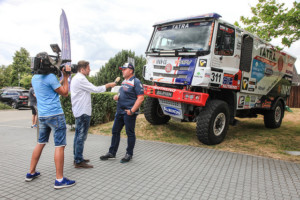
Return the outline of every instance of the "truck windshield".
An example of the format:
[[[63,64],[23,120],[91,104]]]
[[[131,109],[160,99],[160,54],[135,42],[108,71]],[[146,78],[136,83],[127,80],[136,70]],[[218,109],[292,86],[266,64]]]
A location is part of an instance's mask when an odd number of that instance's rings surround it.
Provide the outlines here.
[[[153,37],[152,43],[149,47],[148,51],[172,50],[193,51],[209,51],[209,43],[212,26],[212,21],[207,21],[203,22],[184,23],[178,24],[158,27]]]

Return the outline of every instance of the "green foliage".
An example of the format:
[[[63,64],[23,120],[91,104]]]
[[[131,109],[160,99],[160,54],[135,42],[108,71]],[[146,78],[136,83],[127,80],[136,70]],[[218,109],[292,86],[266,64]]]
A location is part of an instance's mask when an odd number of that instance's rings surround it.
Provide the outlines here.
[[[20,81],[21,85],[25,88],[28,89],[30,89],[30,87],[32,76],[31,74],[25,74]]]
[[[241,16],[240,20],[246,25],[245,29],[257,35],[261,38],[269,42],[274,38],[282,37],[282,44],[289,47],[296,41],[300,39],[300,3],[295,1],[292,8],[290,9],[284,7],[285,3],[277,3],[276,0],[260,0],[255,7],[251,7],[251,11],[254,16],[250,18]],[[235,25],[240,26],[236,21]]]
[[[12,109],[12,107],[5,104],[1,102],[0,103],[0,110],[11,109]]]
[[[92,115],[90,125],[93,125],[105,123],[114,120],[114,118],[116,111],[116,107],[117,103],[113,100],[113,96],[117,94],[116,93],[106,92],[102,93],[93,93],[91,94],[92,104]],[[69,93],[68,97],[60,97],[61,104],[65,115],[66,121],[67,124],[71,125],[75,124],[75,119],[73,115],[71,101],[70,95]],[[145,100],[141,105],[140,109],[140,113],[143,113],[144,104]],[[147,98],[145,95],[145,99]]]
[[[18,76],[20,73],[20,78],[21,78],[25,75],[30,74],[31,70],[30,67],[31,61],[29,56],[29,52],[24,48],[21,48],[20,51],[16,51],[14,56],[13,59],[12,69],[11,76],[11,83],[10,81],[11,86],[18,86],[19,77]]]
[[[113,120],[116,110],[116,103],[113,99],[113,97],[116,93],[105,92],[103,93],[97,93],[99,94],[94,93],[91,95],[92,101],[92,115],[90,124],[93,125],[103,123],[105,123]],[[75,119],[72,112],[72,108],[70,95],[67,97],[62,97],[60,98],[62,106],[66,119],[66,123],[71,125],[75,123]]]
[[[94,81],[93,79],[93,83],[96,85],[103,85],[107,83],[112,82],[114,81],[116,77],[121,77],[122,79],[122,71],[118,68],[128,61],[128,57],[131,57],[135,59],[135,75],[142,83],[146,83],[142,76],[142,73],[143,67],[146,63],[146,59],[141,55],[142,56],[135,56],[135,52],[124,50],[122,50],[122,51],[116,54],[113,58],[109,59],[108,63],[105,64],[96,75]]]
[[[20,75],[20,83],[22,87],[29,88],[30,81],[29,80],[29,76],[31,79],[31,72],[30,65],[31,61],[30,60],[29,53],[25,48],[21,48],[20,51],[16,51],[14,56],[13,58],[13,62],[11,65],[7,66],[2,65],[0,68],[0,88],[8,86],[18,86],[19,84],[19,73]]]

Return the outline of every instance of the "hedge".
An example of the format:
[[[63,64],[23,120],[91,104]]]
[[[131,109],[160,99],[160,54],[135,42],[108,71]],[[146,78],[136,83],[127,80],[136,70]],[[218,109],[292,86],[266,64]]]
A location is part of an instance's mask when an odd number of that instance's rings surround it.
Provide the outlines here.
[[[116,101],[113,100],[113,96],[117,93],[105,92],[103,93],[93,93],[91,94],[92,106],[92,115],[90,125],[100,124],[101,123],[105,123],[113,120],[116,110]],[[67,124],[71,125],[75,124],[75,119],[73,115],[70,95],[67,96],[69,97],[60,97],[62,107],[65,115],[66,121]]]
[[[113,96],[117,94],[118,93],[105,92],[103,93],[93,93],[91,94],[92,106],[92,115],[90,125],[94,125],[108,122],[114,120],[114,118],[116,111],[116,101],[113,100]],[[67,97],[60,97],[62,107],[65,115],[66,121],[67,124],[71,125],[75,124],[75,119],[73,115],[71,103],[70,93]],[[140,112],[144,111],[143,110],[143,103],[140,109]]]

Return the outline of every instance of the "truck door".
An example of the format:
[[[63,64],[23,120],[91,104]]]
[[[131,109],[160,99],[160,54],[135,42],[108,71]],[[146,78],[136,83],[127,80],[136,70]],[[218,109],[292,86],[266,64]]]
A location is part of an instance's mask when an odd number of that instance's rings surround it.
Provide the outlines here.
[[[217,27],[217,32],[215,41],[215,45],[213,51],[213,57],[211,65],[211,86],[217,86],[229,89],[237,89],[237,83],[235,84],[236,80],[233,80],[234,75],[238,73],[239,69],[239,64],[240,50],[235,49],[236,37],[235,39],[236,33],[235,28],[231,27],[231,26],[224,23],[219,23]],[[224,76],[228,76],[225,78],[224,80]]]

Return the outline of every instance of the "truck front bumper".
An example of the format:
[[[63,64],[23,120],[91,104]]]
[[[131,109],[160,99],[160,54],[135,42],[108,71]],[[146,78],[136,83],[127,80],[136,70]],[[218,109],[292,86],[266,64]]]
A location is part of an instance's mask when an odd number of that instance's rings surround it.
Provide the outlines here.
[[[190,91],[177,89],[164,87],[149,85],[144,85],[144,94],[150,97],[159,99],[163,99],[182,103],[189,104],[202,107],[205,106],[207,100],[209,96],[210,95],[206,93],[192,92]]]

